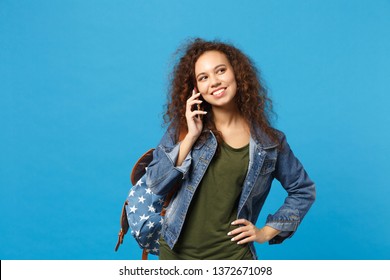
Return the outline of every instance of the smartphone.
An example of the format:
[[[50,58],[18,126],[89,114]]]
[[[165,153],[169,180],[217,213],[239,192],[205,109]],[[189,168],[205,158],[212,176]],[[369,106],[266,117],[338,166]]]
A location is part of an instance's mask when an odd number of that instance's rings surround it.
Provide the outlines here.
[[[200,104],[197,104],[197,110],[200,111],[202,110],[202,108]],[[195,85],[194,89],[195,93],[198,93],[198,91]],[[199,118],[202,119],[203,115],[198,115]]]

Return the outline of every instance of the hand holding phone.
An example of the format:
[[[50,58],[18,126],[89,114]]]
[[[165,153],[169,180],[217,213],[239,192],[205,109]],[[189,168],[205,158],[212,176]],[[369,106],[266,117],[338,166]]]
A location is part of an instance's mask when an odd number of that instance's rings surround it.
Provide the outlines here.
[[[199,111],[202,111],[202,108],[200,104],[198,102],[197,106],[197,110]],[[198,93],[198,91],[196,87],[195,86],[193,92],[194,94]],[[202,119],[203,115],[199,115],[198,113],[197,117],[201,119]],[[196,99],[199,100],[199,98]]]
[[[201,101],[201,95],[197,90],[195,86],[186,103],[186,110],[185,115],[187,123],[188,132],[187,135],[190,135],[190,138],[195,139],[197,139],[201,133],[203,128],[203,124],[202,115],[204,115],[208,113],[204,111],[203,110],[201,105],[203,101],[202,99]]]

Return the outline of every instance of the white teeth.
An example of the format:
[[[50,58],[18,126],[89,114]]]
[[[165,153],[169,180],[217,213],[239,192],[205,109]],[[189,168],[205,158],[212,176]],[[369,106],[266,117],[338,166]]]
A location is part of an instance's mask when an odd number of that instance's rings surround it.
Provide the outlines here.
[[[215,92],[213,92],[213,95],[218,95],[222,93],[225,89],[221,89]]]

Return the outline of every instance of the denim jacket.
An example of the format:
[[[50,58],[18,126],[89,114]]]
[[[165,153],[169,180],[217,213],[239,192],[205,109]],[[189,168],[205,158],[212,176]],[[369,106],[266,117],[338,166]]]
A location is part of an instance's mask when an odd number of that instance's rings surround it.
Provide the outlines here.
[[[249,148],[249,164],[247,173],[242,187],[242,191],[239,202],[237,218],[244,218],[255,224],[269,192],[273,179],[276,178],[287,192],[287,196],[282,206],[273,215],[269,214],[265,224],[282,232],[268,242],[270,244],[277,244],[283,242],[286,238],[291,237],[315,200],[315,186],[308,176],[302,165],[294,155],[287,142],[284,134],[278,131],[281,148],[278,148],[279,144],[271,141],[269,137],[259,129],[256,133],[251,133]],[[153,154],[153,160],[149,165],[146,172],[146,182],[153,192],[160,195],[167,194],[178,182],[182,186],[177,190],[175,198],[171,202],[167,210],[162,230],[163,237],[171,249],[177,243],[191,200],[211,161],[217,149],[217,140],[211,131],[207,132],[207,136],[196,142],[191,151],[187,156],[181,166],[175,166],[179,152],[180,142],[176,144],[173,130],[168,129]],[[254,258],[257,259],[255,248],[252,241],[249,245]]]

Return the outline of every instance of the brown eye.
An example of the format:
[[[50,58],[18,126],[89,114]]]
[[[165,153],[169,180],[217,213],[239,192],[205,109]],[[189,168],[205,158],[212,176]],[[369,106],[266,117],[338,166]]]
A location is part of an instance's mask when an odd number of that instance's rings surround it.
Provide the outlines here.
[[[217,70],[217,73],[222,74],[226,72],[226,68],[221,68]]]
[[[207,79],[207,76],[203,76],[199,77],[198,81],[203,81]]]

